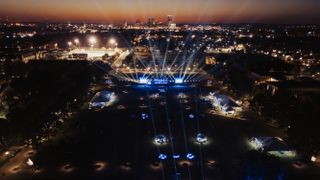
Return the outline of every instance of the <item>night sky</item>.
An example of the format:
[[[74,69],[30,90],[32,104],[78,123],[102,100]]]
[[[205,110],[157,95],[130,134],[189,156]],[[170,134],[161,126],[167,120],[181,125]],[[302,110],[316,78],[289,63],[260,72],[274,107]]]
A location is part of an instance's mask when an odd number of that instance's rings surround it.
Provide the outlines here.
[[[252,23],[256,22],[267,23],[319,23],[320,15],[320,0],[0,0],[0,17],[3,19],[8,16],[10,20],[40,22],[46,21],[69,22],[107,22],[114,23],[126,20],[130,22],[134,22],[138,19],[145,22],[148,16],[152,16],[159,20],[164,21],[167,15],[173,15],[176,22],[185,23],[208,23],[212,22],[231,23],[238,23],[245,22]]]

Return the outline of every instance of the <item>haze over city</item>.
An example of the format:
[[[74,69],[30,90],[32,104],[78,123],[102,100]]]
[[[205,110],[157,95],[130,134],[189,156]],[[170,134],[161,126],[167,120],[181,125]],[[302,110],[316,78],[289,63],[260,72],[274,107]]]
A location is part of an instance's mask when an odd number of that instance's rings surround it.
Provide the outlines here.
[[[151,16],[161,21],[165,21],[166,15],[173,15],[177,23],[214,23],[212,22],[224,23],[317,23],[320,16],[319,5],[320,7],[320,1],[316,0],[246,0],[159,0],[94,0],[90,1],[86,0],[67,0],[69,1],[57,0],[53,1],[49,0],[2,0],[0,3],[0,15],[3,19],[8,17],[11,19],[19,21],[44,22],[99,22],[116,23],[125,20],[129,22],[134,22],[138,19],[142,21]]]

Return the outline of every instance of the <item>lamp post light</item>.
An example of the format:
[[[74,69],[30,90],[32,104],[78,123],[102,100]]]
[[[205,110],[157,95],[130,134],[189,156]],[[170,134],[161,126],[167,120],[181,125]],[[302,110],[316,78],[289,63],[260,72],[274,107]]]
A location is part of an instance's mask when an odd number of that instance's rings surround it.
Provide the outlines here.
[[[77,38],[76,39],[75,37],[74,42],[77,47],[80,43],[80,40]]]
[[[70,40],[69,42],[67,42],[68,47],[70,50],[73,44]]]
[[[96,45],[97,41],[96,37],[92,36],[91,37],[90,36],[88,40],[91,47],[92,48]]]
[[[114,49],[118,46],[118,45],[117,41],[113,38],[112,37],[109,41],[110,46]]]

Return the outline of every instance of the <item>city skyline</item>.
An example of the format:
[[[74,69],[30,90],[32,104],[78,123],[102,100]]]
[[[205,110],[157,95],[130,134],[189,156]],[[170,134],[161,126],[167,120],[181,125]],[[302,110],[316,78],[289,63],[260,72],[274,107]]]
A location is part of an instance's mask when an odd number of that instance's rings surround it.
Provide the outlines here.
[[[76,1],[72,0],[68,1],[51,1],[45,0],[41,1],[29,0],[20,1],[15,0],[10,1],[0,1],[0,17],[3,19],[8,18],[13,21],[32,22],[85,22],[108,23],[118,23],[127,20],[130,24],[138,20],[145,22],[150,15],[160,21],[165,22],[168,14],[173,15],[176,23],[244,23],[317,23],[320,16],[320,12],[316,10],[320,5],[320,1],[312,0],[303,1],[301,0],[285,0],[280,2],[273,0],[269,1],[253,0],[239,0],[241,1],[231,0],[225,1],[219,0],[209,1],[205,0],[195,1],[168,0],[160,1],[151,0],[151,1],[142,0],[136,1],[129,0],[111,1],[104,1],[100,0],[90,1],[80,0]]]

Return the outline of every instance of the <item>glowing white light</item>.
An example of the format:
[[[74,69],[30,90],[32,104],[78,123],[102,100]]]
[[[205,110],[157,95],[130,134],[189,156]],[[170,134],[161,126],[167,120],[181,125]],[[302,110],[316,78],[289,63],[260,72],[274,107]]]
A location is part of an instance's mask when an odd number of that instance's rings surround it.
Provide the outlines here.
[[[159,159],[164,160],[168,157],[164,154],[160,154],[158,157]]]
[[[149,79],[145,78],[140,78],[139,80],[139,84],[149,84]]]
[[[178,84],[182,84],[184,80],[182,79],[184,78],[175,78],[175,83]]]
[[[312,162],[316,162],[317,160],[318,159],[314,156],[312,156],[311,159]]]
[[[148,114],[144,113],[142,113],[141,116],[143,120],[145,120],[149,117]]]
[[[75,44],[79,44],[80,42],[81,41],[77,38],[75,38],[74,41]]]
[[[196,140],[197,142],[202,144],[207,142],[207,138],[204,134],[200,133],[198,133],[196,137]]]
[[[195,158],[195,156],[191,153],[189,153],[186,155],[187,159],[191,159],[190,160]]]
[[[90,44],[91,45],[95,45],[97,41],[96,37],[92,36],[88,39],[88,40]]]
[[[255,149],[257,150],[258,149],[263,149],[264,145],[262,141],[261,141],[257,138],[252,138],[250,142],[251,146]]]
[[[173,155],[174,160],[175,159],[179,159],[180,157],[180,155]]]
[[[112,38],[112,39],[109,40],[109,43],[113,45],[117,44],[116,40]]]
[[[68,46],[72,46],[72,42],[70,41],[66,44],[68,44]]]
[[[28,166],[33,166],[34,165],[33,161],[29,158],[26,163]]]

